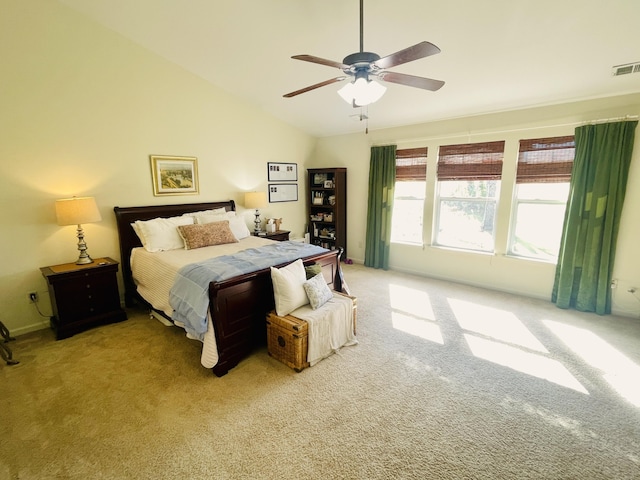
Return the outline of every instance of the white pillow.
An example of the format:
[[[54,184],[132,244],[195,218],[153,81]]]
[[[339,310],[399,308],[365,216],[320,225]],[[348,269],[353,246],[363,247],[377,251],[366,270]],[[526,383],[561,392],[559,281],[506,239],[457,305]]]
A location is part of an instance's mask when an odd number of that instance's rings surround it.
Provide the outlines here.
[[[199,215],[195,217],[197,224],[205,224],[225,220],[229,220],[229,225],[235,237],[239,240],[250,236],[250,232],[245,222],[243,217],[236,217],[234,212],[226,212],[226,214],[207,215],[209,214]]]
[[[188,213],[186,213],[182,216],[191,216],[195,217],[199,215],[210,215],[223,214],[227,213],[225,207],[222,207],[218,208],[209,210],[194,212]]]
[[[303,287],[309,299],[310,304],[313,310],[317,309],[333,298],[333,294],[327,284],[322,273],[319,273],[303,284]]]
[[[194,217],[186,216],[179,216],[181,217],[159,218],[147,221],[136,221],[137,231],[138,235],[141,236],[141,240],[145,249],[150,252],[166,251],[167,250],[180,249],[185,247],[184,242],[177,230],[177,226],[194,224]]]
[[[271,267],[271,275],[274,293],[275,307],[277,315],[282,316],[287,315],[296,309],[309,303],[309,299],[303,286],[306,281],[306,276],[303,261],[299,259],[284,267],[279,269]]]

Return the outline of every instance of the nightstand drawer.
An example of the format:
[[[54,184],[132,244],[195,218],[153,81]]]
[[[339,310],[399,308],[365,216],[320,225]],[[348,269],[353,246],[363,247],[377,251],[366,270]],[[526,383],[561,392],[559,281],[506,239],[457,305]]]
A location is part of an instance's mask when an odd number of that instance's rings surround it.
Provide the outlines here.
[[[115,305],[119,306],[119,293],[117,287],[117,283],[113,281],[113,274],[109,272],[90,274],[86,273],[75,278],[65,278],[53,283],[54,296],[56,300],[58,316],[71,321],[93,315],[104,313],[114,309]]]

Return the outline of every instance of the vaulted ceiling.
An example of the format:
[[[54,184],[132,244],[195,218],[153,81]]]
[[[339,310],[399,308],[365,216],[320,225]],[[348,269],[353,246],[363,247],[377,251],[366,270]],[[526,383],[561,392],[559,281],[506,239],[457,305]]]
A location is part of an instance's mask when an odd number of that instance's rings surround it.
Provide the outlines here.
[[[444,80],[446,86],[434,92],[388,83],[383,99],[367,108],[369,129],[406,125],[499,111],[640,92],[640,72],[613,77],[611,67],[640,61],[639,0],[392,0],[364,0],[364,50],[384,56],[425,40],[438,45],[442,53],[390,69],[402,73]],[[283,98],[283,94],[341,75],[339,69],[290,59],[292,55],[307,54],[341,62],[344,57],[359,50],[359,0],[57,0],[234,95],[317,137],[364,131],[364,123],[358,119],[361,111],[346,104],[336,93],[343,83],[326,86],[289,99]]]

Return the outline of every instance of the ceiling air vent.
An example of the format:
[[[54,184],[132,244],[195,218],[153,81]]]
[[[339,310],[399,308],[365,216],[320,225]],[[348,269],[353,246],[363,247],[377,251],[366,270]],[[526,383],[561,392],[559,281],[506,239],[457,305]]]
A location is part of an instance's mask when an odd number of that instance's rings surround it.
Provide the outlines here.
[[[617,76],[640,72],[640,61],[635,63],[625,64],[612,67],[612,75]]]

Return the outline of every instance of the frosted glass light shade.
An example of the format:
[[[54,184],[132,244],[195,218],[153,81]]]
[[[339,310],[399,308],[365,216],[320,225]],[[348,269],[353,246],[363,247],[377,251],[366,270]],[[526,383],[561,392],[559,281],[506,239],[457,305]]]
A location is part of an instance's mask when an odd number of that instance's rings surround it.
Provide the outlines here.
[[[355,103],[356,106],[365,106],[377,101],[383,96],[386,91],[386,87],[373,80],[368,81],[364,78],[359,78],[352,82],[348,83],[339,90],[338,93],[347,103],[351,104]]]

